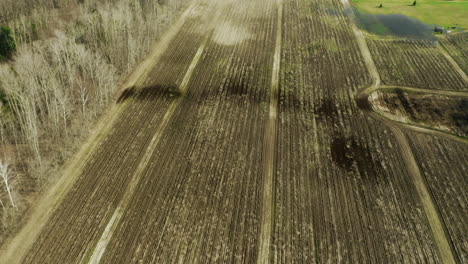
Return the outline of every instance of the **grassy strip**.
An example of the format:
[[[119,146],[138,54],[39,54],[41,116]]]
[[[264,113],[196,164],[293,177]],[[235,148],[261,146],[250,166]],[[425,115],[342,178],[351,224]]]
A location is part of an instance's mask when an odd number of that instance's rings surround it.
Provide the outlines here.
[[[412,0],[403,1],[401,0],[394,1],[390,0],[352,0],[352,4],[361,11],[374,14],[400,14],[415,18],[425,23],[446,27],[453,26],[460,27],[464,29],[468,29],[468,8],[468,1],[425,1],[417,0],[417,6],[411,6]],[[377,7],[382,4],[382,8]]]

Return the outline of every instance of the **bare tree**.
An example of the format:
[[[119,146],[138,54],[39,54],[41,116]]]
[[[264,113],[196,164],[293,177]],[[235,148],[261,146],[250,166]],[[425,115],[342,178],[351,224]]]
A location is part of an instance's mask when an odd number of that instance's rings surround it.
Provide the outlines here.
[[[11,204],[14,208],[18,208],[17,207],[15,203],[13,192],[13,184],[14,186],[13,179],[13,173],[9,168],[9,163],[7,162],[0,161],[0,175],[4,188],[7,193]],[[2,201],[2,206],[4,206],[3,202]]]

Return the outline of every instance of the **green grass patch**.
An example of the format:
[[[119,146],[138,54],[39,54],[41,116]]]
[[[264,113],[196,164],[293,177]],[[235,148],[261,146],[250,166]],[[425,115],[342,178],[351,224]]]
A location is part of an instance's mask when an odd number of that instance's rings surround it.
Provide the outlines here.
[[[436,25],[444,27],[455,26],[460,27],[464,29],[468,29],[468,1],[439,1],[417,0],[417,6],[411,6],[413,0],[404,1],[400,0],[352,0],[352,4],[358,9],[367,13],[378,14],[400,14],[415,18],[427,24]],[[381,4],[383,4],[382,8],[377,7]]]

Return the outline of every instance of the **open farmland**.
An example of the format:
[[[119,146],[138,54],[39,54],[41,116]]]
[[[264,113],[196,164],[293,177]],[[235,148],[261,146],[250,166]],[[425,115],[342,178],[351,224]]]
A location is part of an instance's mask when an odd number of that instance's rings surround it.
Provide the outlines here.
[[[440,41],[445,49],[446,49],[451,56],[464,71],[468,73],[468,60],[466,59],[468,56],[468,32],[464,32],[464,33],[449,35],[444,38],[440,38],[439,42]]]
[[[424,129],[406,126],[406,136],[413,152],[421,174],[427,185],[429,194],[444,227],[439,233],[444,232],[448,239],[456,261],[460,263],[466,262],[467,256],[467,250],[466,225],[458,220],[467,218],[465,191],[468,187],[466,165],[467,154],[466,149],[468,141],[463,133],[459,134],[460,138],[454,138],[445,133],[438,133],[436,128]],[[445,49],[448,45],[439,46],[435,43],[420,41],[415,42],[411,41],[400,42],[409,47],[403,50],[401,45],[387,45],[386,41],[375,40],[370,42],[373,57],[376,58],[377,64],[383,80],[388,80],[388,85],[397,84],[404,86],[410,86],[418,88],[399,87],[413,92],[429,90],[425,97],[435,94],[442,97],[461,95],[459,106],[463,108],[468,86],[467,76],[458,63],[461,57],[452,57],[448,54],[455,54],[449,48]],[[466,108],[460,111],[452,113],[459,116],[466,114]],[[407,61],[397,60],[403,54],[407,55]],[[450,107],[446,106],[443,110],[445,115],[450,113]],[[434,104],[443,104],[443,100],[439,98]],[[416,115],[424,114],[424,110],[415,112]],[[462,118],[460,122],[466,122],[466,118]],[[404,69],[413,69],[404,73]],[[431,69],[428,65],[435,65]],[[408,49],[412,52],[403,52]],[[427,63],[433,60],[433,64]],[[433,82],[427,82],[430,78]],[[445,118],[444,122],[450,121]],[[432,50],[431,54],[426,52]],[[395,76],[404,76],[399,78]]]
[[[440,47],[431,41],[421,40],[368,40],[369,47],[381,75],[382,80],[384,84],[414,87],[427,89],[444,90],[468,90],[468,80],[464,79],[445,56]]]
[[[401,87],[412,93],[429,89],[429,93],[421,96],[436,96],[443,97],[461,95],[466,99],[466,93],[459,93],[453,91],[466,91],[468,87],[468,81],[464,67],[467,59],[463,60],[463,33],[441,38],[442,46],[430,41],[405,41],[369,40],[372,54],[377,64],[379,72],[388,85],[411,86],[415,88]],[[465,139],[454,138],[444,133],[437,133],[431,129],[410,128],[406,134],[421,174],[428,186],[428,191],[444,227],[443,231],[450,240],[450,246],[454,252],[455,260],[460,263],[465,263],[467,258],[466,251],[466,226],[457,219],[466,219],[466,196],[464,190],[468,187],[466,179],[466,147],[468,143],[464,134],[458,134]],[[461,109],[452,113],[459,116],[466,114],[466,109]],[[444,114],[450,113],[450,106],[443,107]],[[443,104],[443,100],[439,98],[431,104]],[[464,99],[459,98],[460,103],[455,105],[463,108]],[[417,115],[424,114],[424,110],[413,113]],[[401,56],[405,56],[405,60],[401,60]],[[462,117],[461,122],[467,122]],[[444,122],[450,121],[444,118]],[[398,45],[387,45],[390,43]]]
[[[290,1],[285,4],[285,28],[290,28],[283,38],[281,96],[278,147],[278,166],[275,182],[275,224],[272,260],[276,262],[341,262],[363,263],[438,262],[436,245],[431,241],[430,229],[408,167],[401,155],[402,149],[391,128],[365,115],[357,106],[354,99],[359,90],[372,84],[353,33],[344,14],[343,7],[339,1],[328,3],[321,1]],[[321,41],[321,46],[314,43]]]
[[[455,91],[463,94],[468,87],[465,73],[451,56],[452,52],[425,41],[367,38],[354,26],[347,1],[301,0],[195,0],[126,82],[114,106],[99,126],[96,133],[65,172],[66,177],[44,196],[21,231],[1,249],[1,263],[410,263],[462,263],[467,261],[466,234],[467,145],[464,139],[455,140],[442,132],[435,133],[431,128],[419,130],[374,113],[367,96],[378,91],[382,84],[433,91],[439,96]],[[395,106],[398,96],[387,95],[385,104]]]
[[[147,166],[143,169],[138,191],[132,198],[116,230],[122,230],[112,237],[102,258],[102,263],[129,263],[138,261],[163,263],[168,260],[172,262],[203,263],[255,262],[256,256],[261,215],[262,187],[262,142],[265,120],[268,115],[268,98],[272,73],[273,53],[277,19],[274,1],[237,2],[221,7],[222,16],[216,16],[214,21],[218,26],[211,31],[200,62],[188,84],[188,90],[174,114]],[[254,36],[251,32],[263,32]],[[244,8],[237,8],[238,3]]]
[[[447,232],[451,239],[453,248],[459,258],[458,263],[466,263],[468,260],[468,240],[466,234],[468,234],[468,227],[465,220],[468,216],[467,199],[468,199],[466,191],[468,187],[466,176],[468,173],[468,144],[461,144],[457,141],[420,133],[411,133],[410,137],[410,142],[416,158],[433,196],[436,205],[446,226]]]
[[[154,134],[147,132],[156,130],[163,121],[165,112],[173,102],[175,98],[171,92],[172,87],[180,82],[191,61],[197,50],[196,44],[201,42],[202,38],[194,36],[190,33],[198,29],[194,27],[183,28],[177,37],[188,37],[192,39],[194,47],[184,45],[182,41],[174,42],[179,45],[171,45],[167,51],[179,61],[183,69],[172,75],[173,83],[164,83],[143,89],[130,100],[126,101],[120,98],[117,113],[111,128],[107,134],[103,135],[94,152],[90,155],[74,185],[63,199],[63,201],[51,216],[47,224],[38,236],[36,242],[23,262],[29,263],[72,263],[86,256],[96,245],[92,242],[97,240],[113,214],[133,176],[144,154],[145,150],[151,143]],[[172,67],[172,62],[163,57],[157,67]],[[63,241],[70,241],[70,245],[64,248]],[[163,74],[158,77],[163,80],[169,77]],[[138,85],[146,87],[145,81]]]

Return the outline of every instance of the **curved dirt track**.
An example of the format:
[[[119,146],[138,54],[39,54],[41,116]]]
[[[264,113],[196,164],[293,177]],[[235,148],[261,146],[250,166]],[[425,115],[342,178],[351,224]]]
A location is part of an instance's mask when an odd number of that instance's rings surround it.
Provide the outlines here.
[[[420,93],[423,94],[430,94],[439,95],[462,98],[468,98],[468,93],[466,92],[446,90],[440,90],[426,89],[410,87],[396,86],[391,86],[382,85],[375,87],[369,87],[365,89],[359,94],[357,96],[358,100],[362,100],[362,103],[367,105],[363,107],[370,107],[370,103],[365,101],[373,92],[381,90],[388,90],[399,89],[403,91]],[[442,131],[426,126],[425,127],[414,124],[411,122],[402,122],[391,119],[384,114],[374,111],[375,110],[363,109],[366,111],[372,111],[372,113],[369,112],[369,114],[378,119],[382,120],[382,122],[393,122],[397,127],[398,125],[401,129],[405,129],[417,132],[424,133],[436,136],[442,137],[462,143],[468,143],[468,139],[454,134]]]
[[[361,93],[382,88],[379,74],[363,35],[347,18],[347,2],[316,0],[223,0],[219,1],[195,0],[122,87],[122,94],[87,144],[64,173],[64,177],[38,204],[25,227],[1,250],[0,263],[340,263],[395,263],[408,262],[451,263],[463,258],[451,249],[452,237],[463,237],[458,230],[447,232],[445,218],[441,218],[420,169],[421,158],[413,156],[413,147],[426,139],[408,141],[406,128],[374,113],[362,112],[354,99]],[[460,200],[455,192],[450,198]]]
[[[432,230],[433,236],[438,249],[438,253],[440,258],[443,263],[456,263],[451,244],[453,243],[450,239],[439,212],[436,207],[432,196],[422,175],[411,148],[403,131],[404,127],[401,123],[390,120],[373,112],[365,111],[372,117],[386,124],[393,132],[401,149],[401,154],[412,177],[417,191]],[[362,54],[366,62],[367,67],[373,81],[373,85],[362,90],[357,96],[358,100],[367,99],[372,92],[381,89],[387,89],[391,87],[380,86],[381,79],[363,35],[353,23],[352,27],[357,39]],[[398,87],[409,91],[428,92],[441,95],[445,95],[467,97],[468,94],[464,92],[452,91],[430,90],[418,88]],[[468,79],[464,72],[443,48],[438,48],[454,67],[466,83]],[[424,132],[436,135],[442,135],[448,138],[459,140],[463,143],[468,143],[467,139],[459,139],[458,137],[424,128],[418,128],[418,132]],[[348,1],[344,0],[345,6],[349,7]]]

